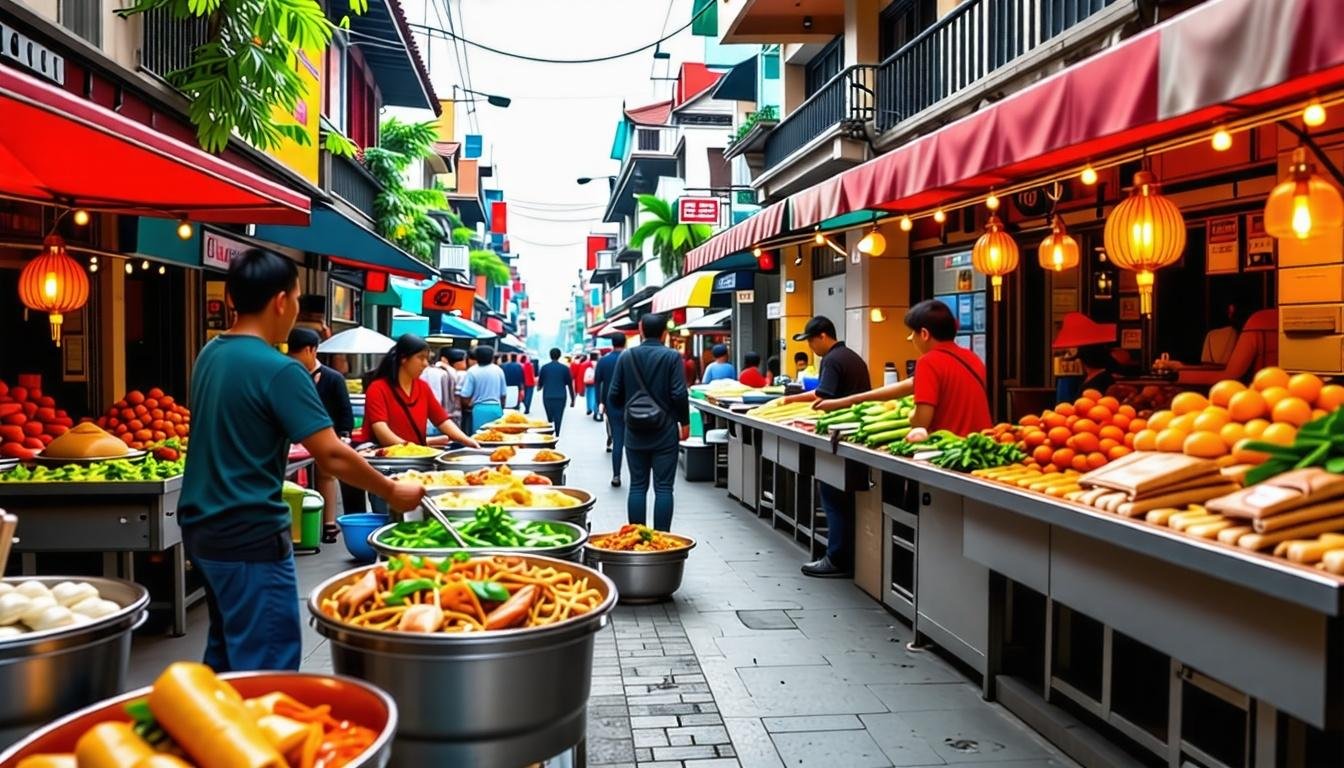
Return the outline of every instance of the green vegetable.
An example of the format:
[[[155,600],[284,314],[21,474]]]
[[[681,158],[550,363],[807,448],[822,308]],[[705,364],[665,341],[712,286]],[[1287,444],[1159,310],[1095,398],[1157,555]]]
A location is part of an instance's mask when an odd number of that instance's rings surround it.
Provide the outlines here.
[[[403,604],[407,598],[419,591],[434,589],[437,585],[433,579],[425,578],[417,578],[400,582],[395,585],[392,590],[384,594],[384,601],[387,605],[398,606]]]
[[[31,468],[21,465],[8,472],[0,473],[0,482],[135,482],[158,481],[181,475],[185,467],[185,457],[172,461],[161,461],[150,455],[141,460],[119,459],[92,463],[88,465],[69,464],[55,467],[41,465]]]
[[[1246,485],[1253,485],[1290,470],[1320,466],[1333,473],[1344,473],[1344,408],[1305,424],[1301,427],[1294,442],[1288,446],[1262,441],[1251,441],[1245,444],[1244,449],[1268,454],[1270,459],[1247,473],[1245,479]]]
[[[575,538],[568,529],[547,521],[518,521],[498,505],[482,505],[471,519],[454,521],[453,525],[467,546],[482,548],[498,547],[519,548],[539,548],[559,546],[572,543]],[[401,523],[381,535],[380,541],[388,545],[412,549],[453,549],[461,547],[446,529],[436,520]]]
[[[468,580],[468,584],[475,594],[482,600],[493,602],[504,602],[509,599],[510,594],[507,588],[497,582],[491,581],[482,581]]]
[[[148,698],[141,698],[130,701],[124,707],[126,713],[134,720],[138,722],[151,722],[155,719],[148,702]]]

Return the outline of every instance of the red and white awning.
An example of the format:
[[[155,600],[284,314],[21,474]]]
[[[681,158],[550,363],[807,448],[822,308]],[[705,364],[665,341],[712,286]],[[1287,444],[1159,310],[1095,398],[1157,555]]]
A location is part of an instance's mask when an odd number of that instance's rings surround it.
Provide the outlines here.
[[[781,201],[765,208],[748,218],[717,234],[708,242],[688,252],[684,261],[683,273],[688,274],[704,268],[721,258],[750,249],[759,243],[782,232],[786,225],[786,212],[788,201]]]
[[[1168,139],[1256,110],[1293,102],[1344,84],[1344,36],[1338,30],[1344,7],[1339,0],[1212,0],[962,119],[789,198],[792,229],[802,229],[839,215],[864,209],[921,210],[1016,181]],[[739,237],[730,243],[709,243],[696,250],[719,254],[750,247]],[[734,233],[736,226],[714,240]]]

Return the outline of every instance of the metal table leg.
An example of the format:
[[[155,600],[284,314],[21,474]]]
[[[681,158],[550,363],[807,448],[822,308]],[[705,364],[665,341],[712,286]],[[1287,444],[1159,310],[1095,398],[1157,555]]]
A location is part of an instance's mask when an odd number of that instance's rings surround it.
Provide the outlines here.
[[[172,635],[179,637],[186,634],[186,619],[187,599],[185,578],[186,558],[183,544],[179,542],[170,548],[172,553],[172,604],[171,609],[173,613]]]

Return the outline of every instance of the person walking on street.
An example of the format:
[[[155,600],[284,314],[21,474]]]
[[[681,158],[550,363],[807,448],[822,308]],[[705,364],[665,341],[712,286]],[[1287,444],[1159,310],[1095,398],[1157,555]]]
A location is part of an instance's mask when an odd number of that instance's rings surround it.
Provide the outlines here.
[[[396,482],[369,466],[337,433],[307,370],[275,348],[287,338],[298,314],[299,280],[297,264],[279,254],[254,248],[232,258],[224,288],[238,316],[230,330],[210,341],[197,357],[192,375],[191,400],[196,437],[187,456],[178,512],[186,552],[204,584],[210,621],[203,662],[216,671],[297,670],[301,661],[302,641],[297,578],[291,539],[291,512],[281,495],[290,443],[302,443],[323,472],[384,498],[393,509],[407,511],[420,503],[425,491],[419,484]]]
[[[647,518],[647,497],[652,473],[655,496],[653,516],[655,530],[670,531],[674,508],[673,490],[678,460],[679,440],[685,440],[689,434],[689,400],[682,361],[673,349],[666,346],[667,321],[665,316],[654,313],[645,315],[640,320],[642,344],[619,356],[609,392],[608,404],[623,411],[626,456],[631,478],[627,505],[628,523],[645,525]]]
[[[470,411],[473,430],[479,431],[487,424],[503,417],[503,404],[508,390],[504,374],[498,365],[494,365],[495,351],[490,345],[478,345],[472,354],[477,364],[466,371],[460,394],[464,410]]]
[[[289,356],[301,363],[310,376],[338,437],[348,439],[353,429],[353,414],[345,378],[336,370],[319,362],[317,358],[317,348],[321,341],[318,332],[308,328],[301,328],[296,326],[289,334],[287,346]],[[340,484],[335,477],[315,469],[315,485],[324,501],[321,541],[328,544],[336,543],[340,530],[336,523],[337,502],[341,495]]]
[[[702,383],[708,384],[721,379],[736,380],[737,374],[733,365],[729,360],[729,354],[728,347],[724,344],[716,344],[712,350],[714,361],[706,367]]]
[[[836,330],[832,321],[824,316],[814,316],[806,325],[803,331],[793,337],[795,341],[806,341],[810,349],[821,358],[818,386],[813,390],[784,398],[784,402],[814,401],[819,404],[823,400],[845,397],[863,392],[870,388],[868,367],[860,356],[836,339]],[[827,552],[822,558],[801,566],[805,575],[819,577],[843,577],[853,573],[854,529],[854,494],[850,491],[819,482],[819,494],[827,525]],[[866,472],[861,475],[857,470],[852,480],[847,476],[847,486],[856,487],[866,480]]]
[[[448,348],[441,351],[438,365],[448,373],[451,382],[452,392],[451,403],[445,402],[444,407],[448,412],[451,419],[456,423],[469,435],[472,431],[470,420],[470,412],[463,409],[460,394],[465,378],[468,358],[466,350],[455,348]]]
[[[524,382],[523,396],[522,401],[525,414],[530,414],[530,409],[536,384],[536,369],[530,355],[523,355],[521,364],[523,368]]]
[[[625,335],[617,335],[612,340],[613,349],[599,360],[595,369],[595,385],[598,395],[599,409],[605,413],[607,425],[607,450],[612,453],[612,465],[613,473],[611,483],[612,487],[620,487],[622,462],[624,443],[624,423],[621,409],[610,404],[609,397],[615,370],[626,345]]]
[[[574,383],[569,367],[559,361],[562,351],[558,348],[552,348],[549,353],[551,361],[542,367],[537,377],[537,386],[541,390],[543,406],[548,419],[553,423],[556,437],[560,435],[562,422],[565,410],[565,399],[568,398],[570,407],[574,405],[576,398]]]
[[[508,389],[508,396],[505,405],[515,409],[521,408],[525,378],[523,367],[519,361],[519,354],[505,355],[505,361],[501,366]]]
[[[586,359],[586,355],[580,354],[573,357],[569,365],[571,375],[571,379],[577,396],[585,397],[585,388],[583,382],[583,366]]]
[[[592,416],[594,420],[599,422],[603,421],[596,383],[596,368],[599,361],[599,353],[595,352],[586,364],[583,375],[583,380],[588,414]]]

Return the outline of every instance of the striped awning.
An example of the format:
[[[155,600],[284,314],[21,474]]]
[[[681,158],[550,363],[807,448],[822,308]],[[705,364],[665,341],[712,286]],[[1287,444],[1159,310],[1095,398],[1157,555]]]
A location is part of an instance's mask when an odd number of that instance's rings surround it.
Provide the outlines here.
[[[709,308],[712,296],[714,280],[719,272],[707,271],[685,276],[661,288],[652,298],[652,311],[662,313],[689,307]]]
[[[737,224],[717,234],[707,242],[687,253],[682,273],[689,274],[710,267],[718,260],[743,251],[748,251],[761,242],[779,234],[787,227],[786,214],[788,201],[784,200],[767,207]]]

